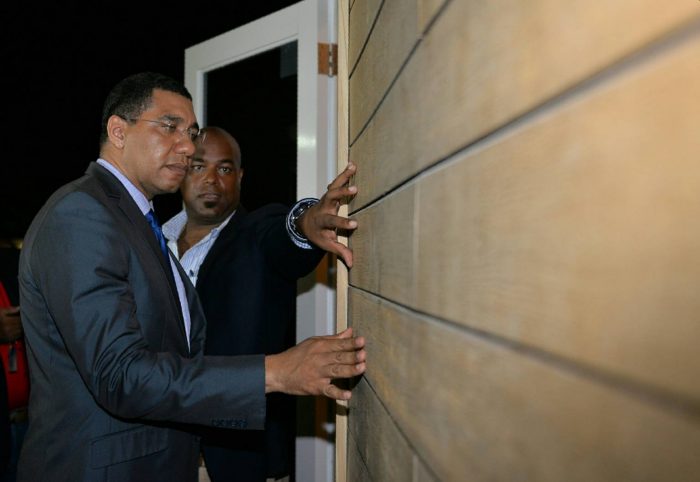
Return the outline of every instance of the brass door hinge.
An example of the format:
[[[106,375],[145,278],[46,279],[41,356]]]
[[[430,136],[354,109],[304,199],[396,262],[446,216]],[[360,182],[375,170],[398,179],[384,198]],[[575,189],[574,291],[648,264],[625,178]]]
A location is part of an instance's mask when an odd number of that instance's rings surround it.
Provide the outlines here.
[[[335,76],[337,73],[337,61],[338,57],[337,50],[337,44],[319,43],[318,46],[318,73],[324,75],[331,77]]]

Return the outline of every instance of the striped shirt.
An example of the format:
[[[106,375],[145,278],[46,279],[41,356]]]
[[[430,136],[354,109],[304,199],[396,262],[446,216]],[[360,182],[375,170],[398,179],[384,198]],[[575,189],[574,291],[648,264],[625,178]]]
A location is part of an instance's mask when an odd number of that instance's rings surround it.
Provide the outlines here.
[[[184,229],[187,222],[187,213],[183,210],[164,224],[162,228],[164,235],[168,242],[169,249],[179,257],[179,261],[193,285],[196,285],[199,269],[202,263],[221,232],[231,219],[235,211],[218,226],[212,229],[207,235],[181,255],[178,252],[177,242]]]
[[[221,232],[230,221],[235,211],[218,226],[213,229],[197,243],[181,255],[178,250],[177,243],[187,223],[187,213],[183,210],[162,226],[163,233],[168,242],[168,247],[179,259],[180,263],[194,286],[196,286],[199,270],[205,258]],[[294,218],[294,213],[298,211],[301,206],[306,206],[317,203],[318,199],[307,198],[296,203],[288,215],[286,222],[287,233],[296,246],[302,249],[314,249],[306,238],[290,229]]]

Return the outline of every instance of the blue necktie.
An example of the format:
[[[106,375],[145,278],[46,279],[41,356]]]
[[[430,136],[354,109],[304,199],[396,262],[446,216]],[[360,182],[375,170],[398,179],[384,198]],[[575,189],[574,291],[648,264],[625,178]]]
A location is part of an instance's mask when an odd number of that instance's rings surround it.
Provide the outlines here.
[[[168,254],[167,245],[166,241],[159,223],[153,210],[151,209],[146,215],[146,219],[147,219],[158,241],[162,252],[165,257],[168,266],[170,262],[170,258]]]

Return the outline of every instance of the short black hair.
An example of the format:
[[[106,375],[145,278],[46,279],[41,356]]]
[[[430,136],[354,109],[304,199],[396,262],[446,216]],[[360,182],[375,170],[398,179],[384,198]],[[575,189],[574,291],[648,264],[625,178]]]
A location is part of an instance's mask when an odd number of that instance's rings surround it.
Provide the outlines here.
[[[122,80],[111,90],[106,99],[103,107],[100,140],[100,147],[108,140],[107,127],[108,120],[113,114],[125,119],[136,119],[150,106],[154,89],[158,89],[178,94],[192,101],[191,95],[181,82],[160,73],[148,72],[143,72],[129,76]]]

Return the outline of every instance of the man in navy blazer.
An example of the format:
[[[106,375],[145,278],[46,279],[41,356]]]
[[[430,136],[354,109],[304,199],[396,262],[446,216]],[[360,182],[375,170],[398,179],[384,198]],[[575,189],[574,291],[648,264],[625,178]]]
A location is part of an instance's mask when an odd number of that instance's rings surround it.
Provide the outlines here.
[[[243,172],[240,147],[234,137],[221,128],[210,126],[203,129],[187,174],[181,186],[184,209],[165,224],[163,229],[171,251],[176,254],[199,294],[207,320],[205,355],[239,355],[280,352],[294,345],[296,281],[313,270],[325,252],[299,238],[292,222],[299,211],[319,200],[304,199],[291,209],[280,204],[271,204],[250,212],[240,205],[240,194]],[[290,475],[293,463],[296,412],[293,398],[283,394],[272,394],[267,397],[265,432],[253,431],[210,429],[202,436],[202,450],[211,482],[258,482]],[[350,166],[333,181],[323,198],[324,202],[339,202],[345,185],[354,173],[354,166]]]
[[[199,441],[191,429],[196,425],[244,429],[263,429],[266,393],[321,394],[337,399],[349,399],[350,393],[335,386],[331,379],[357,376],[365,370],[364,340],[347,331],[334,336],[313,337],[280,354],[221,357],[203,355],[206,324],[197,294],[178,262],[171,257],[150,206],[154,195],[177,190],[185,174],[199,132],[189,93],[180,83],[159,74],[144,73],[125,78],[108,95],[103,112],[99,161],[90,165],[85,176],[57,190],[37,215],[26,236],[20,262],[20,301],[28,353],[31,381],[29,427],[20,458],[19,481],[197,481]],[[340,228],[348,227],[348,221],[330,215],[327,219]]]

